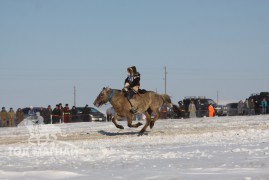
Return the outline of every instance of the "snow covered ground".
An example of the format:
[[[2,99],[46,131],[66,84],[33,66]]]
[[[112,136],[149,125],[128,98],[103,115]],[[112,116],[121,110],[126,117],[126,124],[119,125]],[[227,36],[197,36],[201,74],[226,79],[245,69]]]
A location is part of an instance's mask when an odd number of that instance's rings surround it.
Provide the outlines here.
[[[125,121],[118,122],[126,128],[120,131],[110,122],[98,122],[34,126],[32,125],[13,128],[0,128],[0,179],[117,179],[140,180],[195,179],[205,179],[224,180],[240,179],[244,180],[269,179],[269,116],[260,115],[247,117],[224,117],[189,119],[158,120],[152,130],[148,129],[145,136],[136,136],[142,127],[135,129],[128,128]]]

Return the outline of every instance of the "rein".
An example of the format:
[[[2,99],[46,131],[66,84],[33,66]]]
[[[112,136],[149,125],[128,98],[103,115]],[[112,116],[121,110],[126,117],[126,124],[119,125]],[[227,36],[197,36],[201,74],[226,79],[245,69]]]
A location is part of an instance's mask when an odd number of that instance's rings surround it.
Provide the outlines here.
[[[114,95],[114,90],[113,88],[109,95],[108,101],[111,103],[112,98]]]

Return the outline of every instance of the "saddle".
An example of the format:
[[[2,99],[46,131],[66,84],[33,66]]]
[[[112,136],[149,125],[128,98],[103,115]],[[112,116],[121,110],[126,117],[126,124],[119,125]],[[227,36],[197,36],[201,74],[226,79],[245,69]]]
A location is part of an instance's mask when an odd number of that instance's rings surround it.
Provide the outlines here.
[[[129,98],[127,99],[132,99],[135,94],[139,95],[140,94],[145,94],[147,91],[144,89],[138,89],[138,92],[136,92],[131,89],[128,90],[130,91],[123,91],[125,97]]]

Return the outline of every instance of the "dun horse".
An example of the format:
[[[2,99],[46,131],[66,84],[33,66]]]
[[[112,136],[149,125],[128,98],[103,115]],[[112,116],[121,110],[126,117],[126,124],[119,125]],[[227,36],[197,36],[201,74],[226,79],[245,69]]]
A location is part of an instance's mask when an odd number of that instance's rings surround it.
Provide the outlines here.
[[[120,117],[126,117],[127,119],[128,126],[132,128],[136,128],[142,125],[144,125],[143,124],[139,122],[135,124],[131,124],[134,117],[134,114],[130,112],[131,106],[128,100],[125,96],[123,92],[120,90],[112,89],[107,87],[102,89],[102,90],[95,100],[93,104],[97,107],[99,107],[104,104],[108,102],[110,102],[113,107],[115,110],[115,115],[112,119],[112,121],[115,125],[117,128],[124,129],[123,125],[119,125],[116,120]],[[133,95],[137,103],[137,113],[135,114],[144,113],[146,117],[146,123],[139,133],[139,135],[143,135],[149,125],[150,125],[150,128],[153,128],[155,121],[159,119],[160,115],[160,114],[159,110],[162,105],[167,104],[172,104],[169,96],[164,94],[162,95],[156,93],[151,91],[146,91],[146,92]],[[151,115],[152,111],[154,113],[154,117],[155,118],[151,119]]]

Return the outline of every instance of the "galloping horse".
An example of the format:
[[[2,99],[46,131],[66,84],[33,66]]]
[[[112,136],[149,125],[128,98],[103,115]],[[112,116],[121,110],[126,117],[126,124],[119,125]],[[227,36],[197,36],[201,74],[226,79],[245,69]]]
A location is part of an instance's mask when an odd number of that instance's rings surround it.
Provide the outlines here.
[[[127,118],[128,126],[132,128],[136,128],[142,125],[144,125],[143,124],[139,122],[136,124],[132,124],[132,120],[133,120],[135,113],[134,115],[131,111],[130,113],[131,106],[127,98],[121,90],[112,89],[107,87],[102,89],[102,90],[95,100],[93,104],[97,107],[99,107],[104,104],[108,102],[110,102],[113,107],[115,110],[115,115],[112,119],[112,121],[115,125],[117,128],[124,129],[123,125],[119,125],[116,120],[120,117],[125,117]],[[133,95],[137,103],[137,113],[135,114],[144,113],[146,117],[146,123],[139,133],[139,135],[143,135],[149,125],[150,125],[150,128],[153,128],[155,121],[159,119],[160,115],[159,108],[164,104],[172,104],[169,96],[165,94],[160,95],[152,91],[146,91],[146,92]],[[151,115],[152,111],[154,113],[154,117],[151,121]]]

